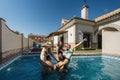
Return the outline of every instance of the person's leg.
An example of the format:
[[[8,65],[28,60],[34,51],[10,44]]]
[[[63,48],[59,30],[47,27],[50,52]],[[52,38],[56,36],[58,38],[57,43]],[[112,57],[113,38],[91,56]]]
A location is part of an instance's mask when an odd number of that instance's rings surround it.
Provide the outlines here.
[[[54,71],[56,69],[56,67],[51,61],[47,60],[46,63],[49,67],[53,68]]]
[[[64,66],[60,66],[62,67],[59,67],[59,72],[62,72],[64,68]]]
[[[57,61],[59,61],[59,57],[57,53],[56,56]]]
[[[61,61],[56,64],[56,65],[58,68],[65,65],[69,63],[69,60],[67,59],[63,60],[65,61]]]

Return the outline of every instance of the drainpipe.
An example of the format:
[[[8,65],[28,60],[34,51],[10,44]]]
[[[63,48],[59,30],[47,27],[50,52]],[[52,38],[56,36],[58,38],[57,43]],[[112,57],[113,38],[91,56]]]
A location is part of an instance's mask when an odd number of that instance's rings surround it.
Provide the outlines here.
[[[29,37],[28,40],[28,50],[30,48],[29,45]]]
[[[23,32],[21,35],[21,50],[23,53]]]

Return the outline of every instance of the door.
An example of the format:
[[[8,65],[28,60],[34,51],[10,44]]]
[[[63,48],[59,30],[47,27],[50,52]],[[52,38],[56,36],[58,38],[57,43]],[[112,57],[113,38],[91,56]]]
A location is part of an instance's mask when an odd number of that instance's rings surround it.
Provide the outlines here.
[[[83,38],[87,38],[87,42],[86,40],[83,44],[84,48],[89,48],[90,46],[90,34],[88,33],[84,33]]]
[[[98,49],[102,49],[102,36],[100,35],[98,35]]]
[[[61,35],[60,40],[64,46],[64,36],[62,36]]]

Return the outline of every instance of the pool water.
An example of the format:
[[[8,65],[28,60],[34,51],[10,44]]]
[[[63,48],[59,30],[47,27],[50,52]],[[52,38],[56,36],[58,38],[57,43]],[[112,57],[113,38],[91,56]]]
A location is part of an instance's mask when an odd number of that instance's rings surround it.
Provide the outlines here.
[[[21,56],[12,63],[1,70],[0,71],[0,80],[120,80],[120,64],[120,60],[114,59],[98,56],[92,56],[88,57],[82,56],[76,56],[78,57],[73,56],[70,63],[68,67],[69,69],[69,71],[65,73],[61,73],[57,71],[51,74],[47,72],[46,73],[42,71],[42,68],[40,63],[39,62],[39,56]],[[53,62],[55,62],[54,60]]]

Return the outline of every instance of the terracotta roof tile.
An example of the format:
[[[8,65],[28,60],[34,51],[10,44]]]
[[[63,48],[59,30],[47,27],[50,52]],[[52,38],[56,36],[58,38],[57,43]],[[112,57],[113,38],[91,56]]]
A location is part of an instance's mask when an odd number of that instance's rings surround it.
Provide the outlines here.
[[[97,22],[110,17],[120,13],[120,8],[111,12],[101,16],[95,19],[95,22]]]

